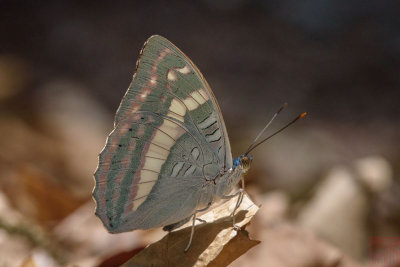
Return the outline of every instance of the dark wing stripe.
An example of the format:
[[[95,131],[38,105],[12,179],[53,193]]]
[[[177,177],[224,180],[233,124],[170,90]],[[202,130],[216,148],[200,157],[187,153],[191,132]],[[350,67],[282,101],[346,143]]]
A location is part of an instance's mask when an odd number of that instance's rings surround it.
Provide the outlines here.
[[[141,196],[137,198],[133,199],[133,201],[144,198],[145,197],[149,195],[150,194],[146,194],[146,195]]]
[[[138,184],[143,184],[155,182],[159,179],[156,180],[149,181],[141,182],[136,183]]]
[[[159,172],[149,169],[142,168],[141,171],[146,170],[144,171],[149,171],[154,173],[159,174]]]
[[[176,177],[181,170],[184,165],[184,163],[182,162],[177,162],[172,169],[171,177],[172,175],[172,177]]]
[[[164,159],[155,157],[146,155],[143,157],[150,158],[160,160],[166,160]]]
[[[198,124],[200,128],[205,129],[209,127],[217,122],[217,121],[216,117],[214,113],[215,112],[211,113],[203,120]]]
[[[217,138],[219,139],[211,140],[209,141],[211,142],[214,143],[212,142],[217,142],[221,140],[222,136],[221,135]]]
[[[209,128],[217,123],[217,121],[214,121],[213,123],[209,125],[204,128],[201,129],[205,130],[209,129]],[[218,127],[218,129],[219,129],[219,128]]]
[[[212,133],[204,135],[206,136],[206,138],[211,136],[215,134],[219,129],[220,128],[216,128]]]
[[[197,167],[193,165],[192,165],[185,171],[184,176],[188,176],[186,175],[191,174],[196,170]]]

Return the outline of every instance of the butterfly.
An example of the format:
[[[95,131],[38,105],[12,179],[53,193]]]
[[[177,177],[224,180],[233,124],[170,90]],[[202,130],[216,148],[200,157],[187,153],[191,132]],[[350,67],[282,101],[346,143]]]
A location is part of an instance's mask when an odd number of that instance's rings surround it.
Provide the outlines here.
[[[99,162],[95,175],[96,185],[92,194],[97,204],[96,214],[110,233],[117,233],[134,230],[161,227],[165,230],[171,231],[181,226],[192,219],[192,231],[186,251],[188,250],[192,240],[196,216],[198,212],[207,210],[215,202],[220,199],[238,198],[234,213],[243,195],[244,182],[243,176],[249,169],[252,159],[248,154],[250,149],[244,154],[233,160],[227,130],[218,103],[209,85],[193,62],[180,50],[164,37],[153,35],[146,41],[140,53],[133,79],[116,113],[113,131],[108,136],[105,146],[99,156]],[[230,194],[241,179],[243,188]]]

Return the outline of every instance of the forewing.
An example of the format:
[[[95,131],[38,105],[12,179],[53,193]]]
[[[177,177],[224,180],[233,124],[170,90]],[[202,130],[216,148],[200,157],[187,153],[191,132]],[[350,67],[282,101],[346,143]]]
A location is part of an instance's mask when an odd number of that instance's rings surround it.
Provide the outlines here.
[[[152,111],[157,111],[158,107],[162,107],[166,111],[168,115],[181,121],[192,131],[207,142],[205,145],[214,152],[218,166],[222,169],[228,169],[232,167],[232,160],[230,144],[223,118],[220,109],[211,89],[201,73],[191,60],[187,56],[168,40],[163,37],[155,35],[149,38],[141,51],[142,55],[137,64],[137,71],[132,83],[120,105],[116,116],[115,123],[135,112],[143,108],[140,103],[148,100],[141,97],[148,94],[155,94],[155,91],[161,91],[157,99],[149,100],[159,102],[151,106]],[[172,102],[171,104],[160,101],[168,98],[172,96]]]

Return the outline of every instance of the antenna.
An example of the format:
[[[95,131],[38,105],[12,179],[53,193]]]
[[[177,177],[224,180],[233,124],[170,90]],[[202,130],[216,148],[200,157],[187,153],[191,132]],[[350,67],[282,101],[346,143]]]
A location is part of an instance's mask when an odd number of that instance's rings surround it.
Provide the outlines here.
[[[249,153],[258,146],[265,142],[266,141],[282,131],[294,123],[298,120],[307,115],[306,111],[298,116],[293,120],[283,127],[274,133],[264,139],[257,144],[250,148],[249,148],[245,154],[246,156]]]
[[[260,132],[256,137],[253,142],[252,142],[248,148],[246,153],[245,154],[245,155],[249,154],[247,153],[252,150],[252,147],[257,141],[260,137],[270,125],[274,120],[280,112],[286,108],[288,104],[286,103],[285,102],[273,116],[269,122],[266,125]]]

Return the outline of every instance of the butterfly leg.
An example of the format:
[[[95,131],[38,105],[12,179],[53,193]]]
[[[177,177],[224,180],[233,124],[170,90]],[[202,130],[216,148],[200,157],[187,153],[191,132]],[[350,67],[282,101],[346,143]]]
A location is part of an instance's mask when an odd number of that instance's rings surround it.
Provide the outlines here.
[[[204,208],[199,210],[196,210],[193,215],[192,225],[190,238],[188,243],[184,251],[185,252],[187,252],[189,249],[193,238],[195,225],[195,222],[197,218],[196,219],[196,215],[198,212],[202,212],[206,210],[211,206],[211,202],[207,205],[208,206]],[[198,220],[205,222],[204,220],[200,219]]]
[[[240,227],[235,224],[235,213],[239,206],[240,206],[243,199],[244,193],[244,179],[242,176],[241,180],[242,186],[238,191],[231,195],[224,196],[221,198],[226,199],[230,199],[234,197],[238,196],[236,204],[234,209],[232,213],[231,212],[233,226],[236,230],[240,230]]]

